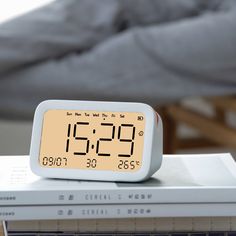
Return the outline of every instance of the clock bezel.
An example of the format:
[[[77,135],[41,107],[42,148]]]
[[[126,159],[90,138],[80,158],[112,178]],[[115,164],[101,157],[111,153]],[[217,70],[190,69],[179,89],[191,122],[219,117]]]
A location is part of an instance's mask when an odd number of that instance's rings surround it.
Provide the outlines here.
[[[30,162],[32,171],[36,174],[40,176],[54,178],[61,178],[74,179],[89,180],[92,178],[93,180],[116,181],[129,181],[131,182],[143,180],[149,174],[151,166],[152,151],[152,147],[155,127],[157,124],[156,114],[152,107],[146,104],[142,103],[116,102],[85,101],[67,100],[48,100],[40,103],[36,109],[34,119],[32,133],[30,153]],[[145,124],[144,141],[142,159],[142,165],[139,170],[134,172],[105,170],[84,169],[64,168],[50,168],[41,166],[39,162],[40,147],[43,125],[44,113],[49,110],[82,110],[118,112],[142,112],[145,116]]]

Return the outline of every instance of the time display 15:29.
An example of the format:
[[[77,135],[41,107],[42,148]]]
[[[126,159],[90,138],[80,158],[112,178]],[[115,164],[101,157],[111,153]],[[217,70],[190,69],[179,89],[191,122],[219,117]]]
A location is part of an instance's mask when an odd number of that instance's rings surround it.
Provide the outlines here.
[[[145,118],[142,113],[130,112],[108,112],[86,111],[64,110],[49,110],[44,114],[42,134],[39,159],[41,166],[56,168],[92,169],[100,170],[123,171],[136,171],[141,167],[142,163],[143,147],[145,123]]]

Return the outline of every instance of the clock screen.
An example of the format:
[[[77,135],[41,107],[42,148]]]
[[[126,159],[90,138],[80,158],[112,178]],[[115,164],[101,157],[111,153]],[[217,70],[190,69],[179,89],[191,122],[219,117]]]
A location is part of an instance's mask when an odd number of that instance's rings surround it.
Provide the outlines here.
[[[59,168],[89,169],[119,171],[135,171],[139,170],[142,164],[143,148],[145,125],[145,117],[143,113],[137,112],[112,112],[73,110],[49,110],[44,114],[40,150],[40,155],[39,159],[40,165],[44,167]]]

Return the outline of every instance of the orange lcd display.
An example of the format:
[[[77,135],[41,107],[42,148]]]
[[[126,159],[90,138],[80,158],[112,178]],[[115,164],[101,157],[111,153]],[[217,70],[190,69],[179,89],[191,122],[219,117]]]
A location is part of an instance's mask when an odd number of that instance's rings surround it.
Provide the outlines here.
[[[59,168],[88,169],[133,172],[139,170],[142,164],[143,148],[144,144],[145,118],[144,114],[140,112],[107,112],[95,111],[73,110],[49,110],[44,114],[43,121],[43,125],[40,149],[39,163],[42,167]]]

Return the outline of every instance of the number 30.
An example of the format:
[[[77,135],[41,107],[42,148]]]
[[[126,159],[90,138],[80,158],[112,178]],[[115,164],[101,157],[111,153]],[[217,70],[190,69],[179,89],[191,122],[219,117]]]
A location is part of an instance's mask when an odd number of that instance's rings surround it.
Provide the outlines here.
[[[87,159],[87,161],[86,165],[87,163],[86,167],[88,168],[92,167],[90,168],[96,168],[97,164],[97,160],[95,159]]]

